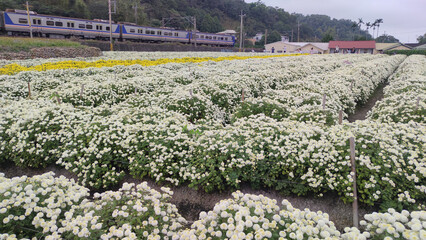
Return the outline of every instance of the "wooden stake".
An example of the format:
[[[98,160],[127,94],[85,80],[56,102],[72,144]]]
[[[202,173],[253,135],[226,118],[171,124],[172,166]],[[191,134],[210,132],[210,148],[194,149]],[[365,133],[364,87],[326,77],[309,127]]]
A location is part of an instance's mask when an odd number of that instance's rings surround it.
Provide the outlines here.
[[[343,112],[341,109],[339,112],[339,120],[338,121],[339,125],[341,125],[343,120]]]
[[[350,137],[349,141],[350,143],[350,151],[351,165],[351,169],[353,181],[353,199],[354,197],[353,206],[353,226],[357,228],[359,227],[358,212],[358,205],[357,192],[356,175],[355,148],[355,144],[354,137]]]
[[[61,99],[60,101],[59,94],[56,92],[55,91],[56,95],[56,99],[58,104],[61,104]]]
[[[84,98],[83,97],[84,89],[84,84],[82,84],[81,87],[80,95],[80,99]]]
[[[134,92],[136,95],[138,92],[138,88],[136,86]]]
[[[417,98],[416,106],[416,110],[418,110],[420,102],[420,97]]]
[[[354,83],[353,79],[351,82],[350,90],[353,91]]]
[[[193,90],[191,88],[189,91],[191,98],[193,97]]]
[[[28,97],[31,98],[31,91],[30,82],[28,82]]]
[[[323,110],[325,110],[326,104],[326,94],[323,94],[323,99],[322,104]]]
[[[242,90],[242,94],[241,101],[244,102],[244,87]]]

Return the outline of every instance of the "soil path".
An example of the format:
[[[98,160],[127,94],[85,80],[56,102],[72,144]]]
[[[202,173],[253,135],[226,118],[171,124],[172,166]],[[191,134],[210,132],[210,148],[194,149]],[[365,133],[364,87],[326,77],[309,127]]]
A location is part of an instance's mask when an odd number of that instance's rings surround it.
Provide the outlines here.
[[[357,120],[365,120],[368,112],[373,108],[377,101],[379,101],[383,98],[384,94],[384,87],[386,87],[389,83],[386,79],[386,82],[380,84],[375,90],[367,102],[361,105],[357,105],[357,106],[354,113],[348,116],[348,121],[350,122],[354,122]]]
[[[343,231],[343,228],[352,226],[352,208],[351,204],[346,204],[335,194],[327,193],[322,197],[307,196],[303,197],[292,195],[283,195],[278,191],[271,189],[264,188],[260,189],[254,189],[248,184],[242,184],[240,192],[259,195],[261,194],[267,197],[277,200],[279,206],[283,199],[287,199],[293,206],[302,210],[308,208],[312,211],[321,211],[329,214],[330,220],[334,222],[338,230]],[[181,215],[191,223],[197,220],[201,211],[208,211],[212,210],[215,204],[224,199],[232,198],[231,191],[207,193],[201,190],[196,190],[184,185],[170,188],[174,193],[170,202],[176,205]],[[0,172],[3,172],[8,178],[25,175],[30,176],[37,175],[52,171],[55,172],[55,176],[63,175],[68,178],[78,179],[75,175],[62,168],[55,166],[49,166],[43,169],[39,169],[23,168],[15,166],[0,166]],[[156,183],[151,179],[145,177],[143,180],[134,178],[127,174],[119,186],[126,182],[138,184],[144,181],[148,182],[149,186],[154,189],[159,190],[163,185]],[[370,213],[375,209],[368,209],[360,208],[359,211],[360,221],[366,213]],[[112,189],[117,191],[118,188]]]

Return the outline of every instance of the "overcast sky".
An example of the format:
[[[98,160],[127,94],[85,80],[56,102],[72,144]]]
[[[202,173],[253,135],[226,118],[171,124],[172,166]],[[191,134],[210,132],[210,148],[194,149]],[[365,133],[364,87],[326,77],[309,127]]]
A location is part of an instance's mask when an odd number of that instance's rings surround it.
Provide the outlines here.
[[[261,0],[268,6],[279,7],[290,13],[301,13],[305,15],[310,14],[324,14],[337,19],[348,19],[356,21],[360,18],[365,22],[373,22],[377,19],[382,18],[383,22],[380,26],[379,35],[386,34],[392,35],[404,43],[412,43],[417,42],[417,37],[426,33],[426,0]],[[246,3],[257,2],[257,0],[245,0]],[[365,25],[361,28],[365,29]],[[372,29],[369,33],[372,34]]]

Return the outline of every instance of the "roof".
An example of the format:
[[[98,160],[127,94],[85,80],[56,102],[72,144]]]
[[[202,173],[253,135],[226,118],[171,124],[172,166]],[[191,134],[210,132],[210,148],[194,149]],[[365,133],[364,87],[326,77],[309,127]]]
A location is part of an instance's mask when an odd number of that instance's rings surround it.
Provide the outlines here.
[[[274,45],[278,43],[284,43],[290,45],[292,45],[296,47],[300,47],[300,48],[310,44],[316,47],[325,51],[326,50],[328,50],[328,47],[329,43],[317,42],[287,42],[277,41],[279,42],[270,43],[265,45],[265,47],[270,45]]]
[[[376,50],[380,51],[381,50],[385,51],[394,49],[395,48],[402,46],[408,48],[408,49],[412,49],[412,47],[406,45],[401,43],[376,43]]]
[[[419,46],[418,46],[413,49],[426,50],[426,44],[424,44]]]
[[[342,49],[343,48],[350,49],[348,48],[367,49],[375,49],[376,45],[375,41],[330,41],[329,44],[329,48],[336,48],[336,46],[337,46]]]
[[[423,44],[417,43],[405,43],[405,45],[410,47],[413,48],[417,47]]]
[[[234,34],[238,33],[234,30],[226,30],[224,31],[216,33],[218,34]]]
[[[400,45],[399,43],[376,43],[376,49],[379,50],[385,50],[391,48],[393,48]]]

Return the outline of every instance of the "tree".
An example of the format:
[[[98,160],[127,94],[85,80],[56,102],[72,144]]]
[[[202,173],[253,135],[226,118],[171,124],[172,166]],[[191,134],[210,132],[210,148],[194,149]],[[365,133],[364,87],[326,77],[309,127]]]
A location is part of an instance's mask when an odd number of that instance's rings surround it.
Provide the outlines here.
[[[379,36],[379,28],[381,23],[383,23],[383,19],[378,19],[376,20],[377,30],[377,36]]]
[[[426,42],[426,33],[422,35],[417,38],[417,41],[421,44],[425,44]]]
[[[376,42],[381,43],[398,43],[399,41],[399,40],[395,38],[395,37],[391,35],[384,34],[380,36],[375,39]]]
[[[326,42],[333,41],[334,39],[334,38],[331,32],[330,31],[326,33],[321,40],[321,42]]]
[[[268,32],[267,39],[268,43],[271,43],[281,41],[281,36],[279,32],[277,31],[271,31],[273,32]],[[260,45],[264,45],[265,41],[265,36],[263,36],[259,43]]]

